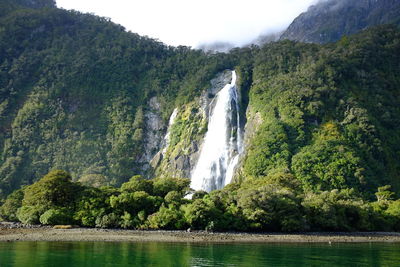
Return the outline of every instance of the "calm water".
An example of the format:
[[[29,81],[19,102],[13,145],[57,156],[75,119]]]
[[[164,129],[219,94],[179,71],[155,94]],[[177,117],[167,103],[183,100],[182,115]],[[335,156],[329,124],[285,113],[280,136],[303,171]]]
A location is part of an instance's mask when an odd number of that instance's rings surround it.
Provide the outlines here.
[[[13,266],[53,266],[57,267],[68,266],[164,266],[249,266],[253,267],[260,266],[349,266],[353,267],[360,266],[400,266],[400,244],[387,244],[383,243],[375,244],[270,244],[186,244],[158,243],[117,243],[95,242],[14,242],[0,243],[0,267]]]

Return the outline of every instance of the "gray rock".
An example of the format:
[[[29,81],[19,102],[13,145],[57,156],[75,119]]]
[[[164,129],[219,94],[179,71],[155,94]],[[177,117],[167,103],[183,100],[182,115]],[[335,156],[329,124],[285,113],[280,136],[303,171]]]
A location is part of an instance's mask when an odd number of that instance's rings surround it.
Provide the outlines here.
[[[212,98],[227,84],[231,82],[232,78],[232,74],[231,71],[227,70],[219,74],[213,79],[210,81],[211,85],[211,87],[207,89],[207,92],[210,96]]]
[[[149,107],[144,113],[145,126],[144,133],[144,152],[142,156],[139,161],[141,163],[150,163],[154,157],[158,152],[160,150],[163,139],[163,129],[165,128],[165,124],[161,117],[161,105],[156,97],[154,97],[149,100],[148,107]],[[146,164],[143,164],[142,171],[145,172],[149,169],[150,165]]]
[[[190,164],[189,161],[188,156],[181,156],[176,160],[175,164],[175,168],[179,170],[184,170],[190,168]]]
[[[159,165],[163,158],[163,154],[162,151],[159,151],[153,158],[150,163],[151,167],[155,168]]]
[[[304,42],[319,43],[325,43],[337,41],[342,37],[346,35],[350,35],[359,32],[363,29],[377,25],[393,23],[399,25],[400,1],[396,0],[321,0],[315,5],[311,6],[308,10],[297,17],[283,34],[280,39],[286,39]]]

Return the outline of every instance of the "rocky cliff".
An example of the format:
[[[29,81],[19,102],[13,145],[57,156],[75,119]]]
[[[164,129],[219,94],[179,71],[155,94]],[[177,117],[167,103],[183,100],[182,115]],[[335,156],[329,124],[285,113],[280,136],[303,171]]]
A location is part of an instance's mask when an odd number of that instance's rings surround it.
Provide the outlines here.
[[[203,91],[201,95],[189,103],[175,109],[170,120],[171,123],[168,128],[163,146],[150,163],[154,169],[157,176],[180,177],[190,177],[191,172],[197,162],[202,145],[204,136],[207,130],[207,124],[215,95],[230,81],[232,76],[230,71],[225,71],[216,75],[216,77],[210,81],[209,87]]]
[[[393,23],[399,25],[400,23],[400,1],[396,0],[322,0],[315,5],[310,7],[307,12],[303,13],[295,19],[285,32],[281,36],[281,40],[286,39],[304,42],[315,43],[323,43],[338,41],[342,36],[356,33],[368,27],[383,24]]]

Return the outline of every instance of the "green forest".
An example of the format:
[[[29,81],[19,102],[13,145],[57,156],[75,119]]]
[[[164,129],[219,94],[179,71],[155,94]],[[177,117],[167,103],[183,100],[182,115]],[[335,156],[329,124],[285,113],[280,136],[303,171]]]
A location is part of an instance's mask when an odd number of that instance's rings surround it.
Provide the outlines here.
[[[89,227],[142,229],[181,229],[255,231],[345,231],[400,230],[400,53],[400,29],[394,25],[378,26],[325,45],[309,44],[286,40],[263,45],[232,49],[229,53],[209,53],[187,47],[170,47],[156,40],[130,32],[106,18],[55,8],[53,1],[37,1],[36,6],[29,6],[27,1],[0,1],[0,200],[0,219],[28,224],[71,224]],[[249,141],[234,182],[223,189],[210,192],[192,192],[188,177],[172,178],[161,171],[145,169],[141,157],[145,149],[146,138],[145,113],[150,111],[149,100],[155,96],[159,103],[159,116],[166,124],[173,108],[188,105],[210,86],[210,80],[226,69],[236,70],[238,74],[242,116],[254,127],[249,128]],[[183,121],[180,129],[171,133],[172,147],[186,134]]]
[[[10,194],[1,208],[1,214],[5,219],[30,224],[58,225],[73,224],[88,227],[140,229],[165,229],[169,230],[184,229],[215,231],[231,230],[240,231],[351,231],[400,230],[400,200],[393,200],[394,195],[389,186],[379,187],[375,194],[376,201],[364,201],[354,189],[338,189],[318,192],[304,191],[300,183],[291,175],[279,174],[273,175],[266,179],[248,180],[242,183],[232,183],[221,190],[216,190],[209,193],[202,191],[194,192],[191,199],[183,198],[191,191],[189,187],[190,181],[184,178],[167,178],[145,179],[139,176],[134,176],[119,188],[111,187],[91,187],[72,182],[70,174],[64,171],[54,170],[35,183]]]

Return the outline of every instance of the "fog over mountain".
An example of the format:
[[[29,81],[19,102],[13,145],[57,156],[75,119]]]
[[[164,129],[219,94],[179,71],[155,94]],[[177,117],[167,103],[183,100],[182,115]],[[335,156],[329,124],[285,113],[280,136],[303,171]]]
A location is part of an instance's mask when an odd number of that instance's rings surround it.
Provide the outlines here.
[[[282,35],[280,39],[286,39],[304,42],[321,43],[333,42],[338,40],[344,35],[350,35],[372,26],[384,24],[395,24],[400,25],[400,1],[396,0],[320,0],[317,4],[312,6],[305,12],[298,16]]]
[[[130,31],[157,39],[167,44],[176,46],[181,45],[198,47],[216,42],[223,43],[231,43],[235,46],[243,46],[259,36],[284,30],[293,20],[297,16],[308,8],[316,0],[249,0],[245,2],[236,0],[224,0],[214,1],[210,0],[198,1],[190,1],[174,0],[164,1],[160,0],[136,1],[116,0],[112,1],[100,0],[57,0],[57,6],[66,9],[73,9],[83,12],[87,12],[110,18],[114,22],[120,24]]]

